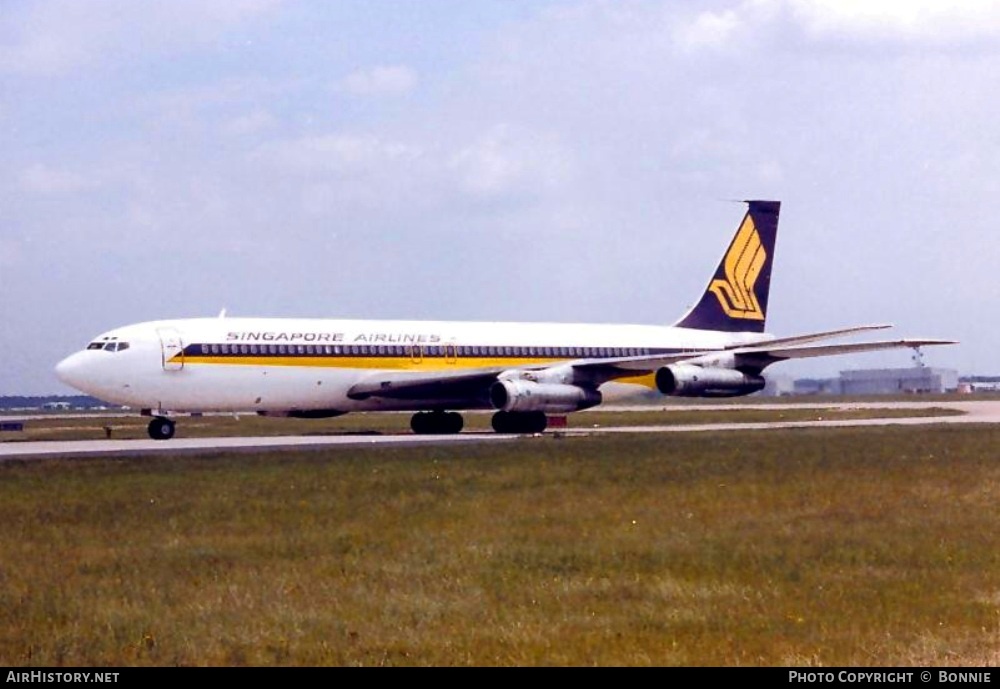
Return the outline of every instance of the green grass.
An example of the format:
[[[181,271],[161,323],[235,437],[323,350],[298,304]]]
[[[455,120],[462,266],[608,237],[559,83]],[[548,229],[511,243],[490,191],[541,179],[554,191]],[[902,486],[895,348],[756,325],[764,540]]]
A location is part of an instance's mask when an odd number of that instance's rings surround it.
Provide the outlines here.
[[[525,438],[512,443],[408,448],[381,447],[232,455],[216,453],[112,459],[11,461],[0,464],[0,664],[20,666],[247,665],[548,665],[801,666],[998,665],[1000,650],[1000,430],[988,426],[811,430],[747,433]]]

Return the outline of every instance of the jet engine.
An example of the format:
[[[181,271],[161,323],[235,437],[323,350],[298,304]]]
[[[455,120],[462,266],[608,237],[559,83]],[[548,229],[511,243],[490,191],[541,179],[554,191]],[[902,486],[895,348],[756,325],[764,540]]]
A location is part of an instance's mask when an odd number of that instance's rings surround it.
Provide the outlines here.
[[[500,379],[490,387],[490,399],[493,406],[499,410],[509,412],[529,412],[562,413],[577,411],[601,404],[602,396],[599,391],[585,389],[574,385],[549,383],[538,383],[525,380],[516,380]]]
[[[655,375],[655,382],[658,390],[665,395],[685,397],[729,397],[745,395],[761,390],[765,385],[765,380],[761,375],[749,374],[733,369],[704,367],[689,365],[670,365],[659,368]]]

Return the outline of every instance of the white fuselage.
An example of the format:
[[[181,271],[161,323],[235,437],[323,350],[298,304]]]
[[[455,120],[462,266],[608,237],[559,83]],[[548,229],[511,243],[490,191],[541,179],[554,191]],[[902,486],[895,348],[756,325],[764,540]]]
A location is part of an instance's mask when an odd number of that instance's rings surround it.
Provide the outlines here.
[[[659,326],[537,323],[232,318],[208,318],[145,322],[100,334],[90,345],[57,364],[57,375],[65,382],[100,399],[114,403],[164,412],[222,411],[237,412],[272,412],[314,410],[354,411],[489,408],[488,400],[482,397],[395,399],[376,397],[352,400],[346,392],[359,382],[383,372],[448,372],[500,366],[552,365],[561,361],[598,359],[682,351],[704,351],[767,340],[769,335],[737,334]],[[623,380],[652,387],[651,376],[645,375]]]

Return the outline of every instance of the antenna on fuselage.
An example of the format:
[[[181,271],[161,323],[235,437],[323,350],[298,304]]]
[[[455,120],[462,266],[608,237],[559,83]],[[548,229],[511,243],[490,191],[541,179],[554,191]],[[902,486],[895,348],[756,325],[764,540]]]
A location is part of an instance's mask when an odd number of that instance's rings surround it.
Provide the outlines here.
[[[218,316],[219,319],[225,318],[227,308],[223,307],[220,312]]]

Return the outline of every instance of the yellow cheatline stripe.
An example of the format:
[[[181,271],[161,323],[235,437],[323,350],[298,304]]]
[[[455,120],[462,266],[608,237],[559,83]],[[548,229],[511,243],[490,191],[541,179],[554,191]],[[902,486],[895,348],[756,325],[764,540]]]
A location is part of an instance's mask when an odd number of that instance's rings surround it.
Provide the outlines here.
[[[455,370],[506,366],[511,367],[524,365],[549,364],[567,360],[552,358],[486,358],[464,357],[457,359],[448,359],[441,357],[427,357],[417,360],[410,357],[310,356],[297,356],[293,357],[242,355],[237,356],[190,356],[172,358],[169,363],[186,364],[277,366],[372,369],[429,371],[450,369]]]
[[[655,373],[649,373],[630,377],[617,379],[611,382],[638,385],[656,390]]]

